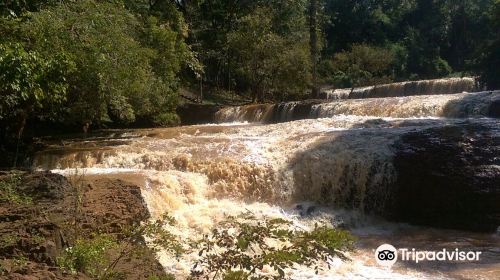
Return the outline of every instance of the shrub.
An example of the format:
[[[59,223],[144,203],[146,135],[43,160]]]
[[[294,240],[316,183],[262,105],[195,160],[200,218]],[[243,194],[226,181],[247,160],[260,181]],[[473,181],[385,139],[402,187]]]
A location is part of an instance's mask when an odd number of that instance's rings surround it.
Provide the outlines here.
[[[5,201],[11,203],[23,205],[31,205],[33,201],[31,197],[23,194],[18,191],[18,189],[21,179],[21,173],[10,173],[5,180],[0,181],[0,201]]]
[[[378,47],[374,47],[369,45],[362,44],[360,45],[353,45],[349,51],[345,51],[335,54],[328,71],[331,71],[333,75],[333,80],[337,86],[344,87],[353,87],[392,82],[392,78],[391,67],[395,58],[395,56],[392,50]]]
[[[167,225],[174,226],[176,221],[171,217],[166,214],[157,220],[144,222],[140,225],[136,225],[122,230],[120,240],[110,235],[98,234],[90,238],[78,238],[75,242],[74,246],[67,248],[62,255],[57,260],[59,267],[72,273],[82,272],[91,277],[98,279],[109,279],[124,278],[123,273],[115,271],[116,265],[124,258],[135,256],[139,256],[149,249],[145,245],[145,238],[151,241],[148,244],[153,251],[164,250],[179,256],[184,252],[182,245],[178,242],[177,237],[163,228]],[[171,275],[167,275],[160,278],[156,275],[149,278],[164,280],[173,279]]]
[[[97,235],[90,239],[78,239],[73,246],[66,249],[61,257],[57,258],[57,262],[60,267],[72,273],[82,272],[92,277],[101,279],[106,277],[106,269],[110,263],[109,254],[109,249],[116,248],[117,244],[116,240],[112,237],[108,235]]]
[[[343,259],[347,259],[343,251],[352,250],[354,239],[348,232],[318,225],[311,231],[302,230],[291,227],[291,222],[283,219],[271,219],[267,218],[257,219],[251,212],[236,217],[230,216],[224,221],[215,227],[210,235],[206,235],[203,239],[195,243],[202,258],[194,266],[192,270],[192,277],[209,277],[215,279],[246,279],[256,277],[266,279],[282,279],[285,275],[284,270],[296,264],[306,265],[315,268],[318,273],[320,262],[326,262],[333,257],[337,256]],[[272,276],[264,276],[257,274],[264,266],[269,266],[276,273]]]

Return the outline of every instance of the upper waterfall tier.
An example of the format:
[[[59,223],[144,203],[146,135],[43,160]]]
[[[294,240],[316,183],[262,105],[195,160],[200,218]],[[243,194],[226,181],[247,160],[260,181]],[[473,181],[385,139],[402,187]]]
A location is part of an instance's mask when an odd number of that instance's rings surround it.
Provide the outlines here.
[[[438,95],[394,97],[361,99],[338,100],[329,102],[324,102],[317,100],[300,101],[274,104],[258,104],[223,108],[216,113],[215,118],[218,123],[240,121],[270,123],[275,123],[303,119],[332,117],[336,115],[348,115],[403,118],[418,117],[443,117],[456,118],[479,117],[500,117],[500,91],[486,91],[484,92]]]
[[[454,78],[442,79],[426,80],[402,82],[365,87],[337,89],[329,88],[323,89],[321,93],[324,98],[329,99],[348,99],[367,98],[394,97],[420,95],[427,95],[450,94],[475,91],[476,87],[474,78],[466,77],[464,78]]]

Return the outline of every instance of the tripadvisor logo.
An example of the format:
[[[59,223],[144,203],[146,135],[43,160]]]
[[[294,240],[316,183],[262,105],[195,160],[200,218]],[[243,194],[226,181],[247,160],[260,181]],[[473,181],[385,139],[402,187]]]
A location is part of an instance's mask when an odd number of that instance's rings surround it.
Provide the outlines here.
[[[408,261],[418,263],[422,261],[479,261],[482,252],[478,251],[462,251],[457,248],[453,250],[444,249],[437,251],[419,251],[414,248],[410,249],[404,248],[397,249],[393,246],[389,244],[383,244],[378,247],[375,252],[375,258],[378,264],[380,265],[389,267],[395,264],[398,260],[403,261]]]
[[[397,260],[397,251],[395,247],[389,244],[383,244],[378,247],[375,252],[375,258],[378,264],[384,266],[391,266],[395,264]]]

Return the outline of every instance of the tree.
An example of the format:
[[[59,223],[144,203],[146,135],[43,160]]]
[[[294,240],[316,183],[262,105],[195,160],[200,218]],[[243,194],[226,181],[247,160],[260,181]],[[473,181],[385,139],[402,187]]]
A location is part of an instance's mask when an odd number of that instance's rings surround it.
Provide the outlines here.
[[[318,25],[317,21],[318,5],[318,0],[310,0],[309,17],[310,39],[310,47],[312,70],[312,79],[311,98],[318,98],[319,90],[317,82],[317,67],[319,56],[318,58],[319,53],[318,40]]]
[[[23,133],[28,118],[35,115],[39,118],[49,118],[53,116],[53,112],[57,106],[66,100],[66,96],[68,85],[66,78],[73,69],[73,65],[64,55],[60,54],[51,58],[46,58],[38,52],[25,50],[23,46],[19,44],[2,44],[0,48],[0,120],[5,124],[17,118],[19,122],[16,132],[17,142],[16,155],[14,161],[14,167],[16,166],[19,143]]]
[[[487,88],[492,90],[496,89],[500,89],[500,70],[498,66],[500,62],[500,0],[496,0],[489,16],[491,25],[497,30],[493,37],[487,41],[481,50],[481,55],[479,59],[479,71],[478,71],[481,75],[481,81]]]
[[[399,80],[443,77],[449,75],[454,71],[461,72],[462,76],[472,70],[473,63],[478,57],[478,51],[495,33],[488,19],[488,13],[492,8],[494,0],[451,1],[415,0],[406,1],[390,0],[377,1],[373,0],[356,0],[352,1],[336,0],[325,0],[325,13],[330,18],[323,27],[326,38],[326,46],[323,54],[327,57],[333,57],[336,53],[348,50],[352,44],[364,44],[387,48],[397,47],[399,53],[403,54],[400,69],[395,72],[395,79]]]
[[[43,8],[56,3],[58,0],[8,0],[0,2],[0,16],[9,17],[18,17],[22,16],[28,12],[33,12],[38,11]]]
[[[67,53],[75,62],[77,70],[69,80],[70,88],[67,101],[62,119],[71,123],[96,123],[100,125],[107,122],[128,123],[138,120],[146,120],[151,123],[164,125],[176,121],[175,110],[179,78],[177,74],[189,56],[190,51],[184,42],[184,35],[171,29],[168,24],[162,24],[153,17],[139,18],[128,11],[121,5],[89,0],[84,0],[73,3],[58,5],[33,14],[24,25],[24,31],[31,46],[44,55],[49,57],[59,53]]]
[[[336,85],[340,87],[353,87],[370,85],[391,82],[392,80],[391,72],[391,67],[395,57],[392,51],[388,49],[361,44],[362,45],[353,45],[349,51],[340,52],[335,55],[331,63],[331,71],[334,77],[333,79]]]
[[[242,80],[246,82],[252,94],[252,100],[262,102],[267,97],[285,98],[286,94],[291,95],[299,95],[304,93],[310,81],[310,60],[307,45],[307,41],[304,37],[286,36],[278,33],[283,26],[274,26],[276,18],[272,18],[273,11],[268,8],[263,7],[257,9],[252,13],[242,18],[238,23],[238,29],[228,34],[229,47],[236,56],[236,72]]]

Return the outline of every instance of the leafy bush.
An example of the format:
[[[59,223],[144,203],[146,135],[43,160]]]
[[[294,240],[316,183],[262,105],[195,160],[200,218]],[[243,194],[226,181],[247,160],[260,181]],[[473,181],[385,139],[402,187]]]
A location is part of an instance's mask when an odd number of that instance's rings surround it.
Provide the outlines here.
[[[391,69],[395,56],[392,50],[361,44],[359,45],[353,45],[350,50],[337,53],[330,62],[323,66],[325,73],[322,75],[331,75],[334,83],[340,87],[353,87],[392,82]]]
[[[141,256],[148,248],[145,243],[145,237],[148,241],[149,248],[156,252],[160,250],[164,250],[179,256],[184,252],[182,245],[178,242],[177,237],[163,228],[167,225],[174,226],[176,221],[171,217],[165,214],[161,218],[128,228],[124,228],[121,233],[121,238],[118,239],[110,235],[99,234],[89,238],[78,238],[73,246],[66,249],[62,255],[57,260],[59,267],[72,273],[82,272],[94,278],[101,279],[115,279],[123,276],[119,271],[115,271],[116,265],[123,259],[134,255]],[[173,279],[171,274],[159,278],[151,275],[150,279],[157,279],[166,280]]]
[[[166,213],[159,218],[153,221],[148,221],[140,225],[135,227],[131,230],[125,230],[126,241],[132,244],[142,244],[145,237],[149,241],[148,246],[155,251],[164,250],[179,256],[185,252],[185,250],[177,237],[164,228],[167,226],[175,226],[176,222],[174,218]]]
[[[260,7],[238,20],[238,28],[227,34],[228,46],[230,52],[234,54],[235,58],[234,64],[238,80],[245,81],[252,94],[253,101],[264,101],[264,99],[272,97],[283,100],[292,96],[297,97],[304,94],[311,80],[310,70],[311,65],[307,40],[303,33],[304,29],[297,26],[305,19],[301,16],[293,17],[290,13],[282,19],[293,28],[297,28],[296,32],[284,35],[280,31],[280,26],[276,27],[274,20],[278,20],[279,15],[273,15],[273,10],[268,7]]]
[[[14,131],[19,143],[19,140],[23,133],[24,128],[28,119],[35,116],[39,119],[52,119],[54,115],[54,109],[66,99],[67,90],[69,85],[66,80],[66,76],[73,71],[73,64],[62,54],[48,58],[38,52],[26,50],[22,45],[17,43],[12,44],[0,44],[0,126],[6,126],[8,130]],[[17,162],[17,150],[14,162],[14,167]]]
[[[346,231],[334,229],[323,226],[317,226],[311,231],[297,229],[292,227],[291,222],[281,219],[271,219],[267,218],[259,219],[249,212],[237,217],[230,216],[224,221],[215,227],[210,235],[206,236],[194,244],[198,248],[201,260],[196,263],[192,270],[192,277],[210,277],[214,279],[248,279],[254,277],[266,279],[282,279],[285,275],[284,269],[291,267],[295,264],[300,264],[315,268],[318,273],[320,262],[327,262],[330,258],[337,256],[343,259],[348,259],[343,252],[353,249],[354,238]],[[269,266],[276,273],[272,276],[264,276],[257,274],[264,266]]]
[[[60,120],[72,123],[101,123],[110,122],[127,124],[139,118],[162,124],[170,124],[173,117],[167,114],[174,114],[177,101],[177,92],[179,85],[178,72],[193,56],[184,41],[185,36],[158,19],[144,15],[133,14],[122,5],[105,1],[84,0],[51,6],[29,15],[20,25],[24,43],[44,57],[50,58],[63,54],[74,62],[76,70],[72,75],[66,75],[69,85],[67,99],[59,113]]]
[[[90,239],[78,239],[73,246],[66,249],[63,255],[57,259],[58,264],[61,268],[73,273],[82,272],[92,277],[101,279],[106,277],[106,269],[111,261],[109,258],[109,250],[117,247],[117,243],[115,239],[108,235],[97,235]]]
[[[18,191],[18,189],[21,179],[21,173],[11,173],[4,179],[0,181],[0,201],[5,201],[11,203],[19,204],[24,205],[30,205],[33,201],[32,197],[23,194]]]

